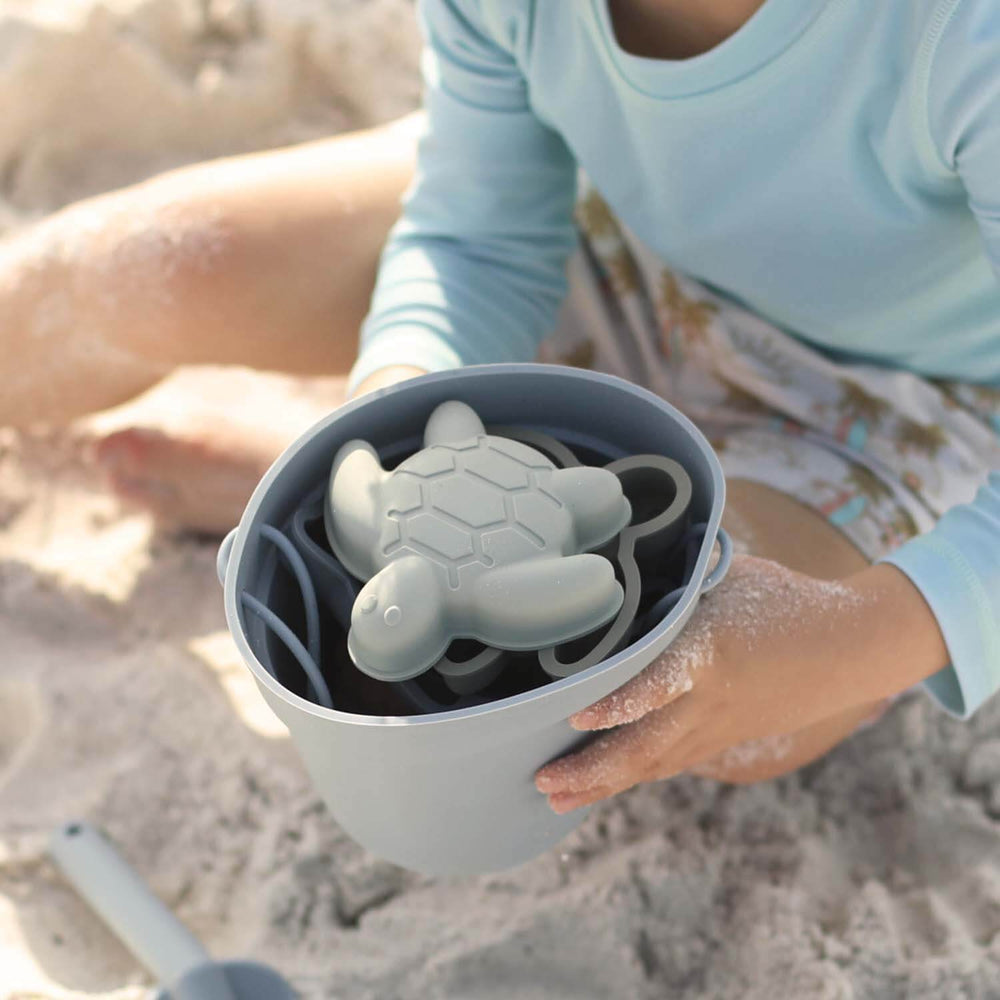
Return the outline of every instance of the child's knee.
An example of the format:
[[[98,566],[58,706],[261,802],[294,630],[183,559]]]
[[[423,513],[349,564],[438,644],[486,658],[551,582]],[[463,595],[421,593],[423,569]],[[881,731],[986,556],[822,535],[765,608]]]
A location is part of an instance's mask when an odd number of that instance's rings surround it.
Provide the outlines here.
[[[122,351],[155,358],[168,366],[194,360],[184,330],[198,330],[201,318],[218,307],[218,296],[229,286],[241,252],[239,232],[222,208],[206,202],[194,194],[182,198],[155,181],[74,206],[58,217],[58,232],[52,235],[56,250],[70,278],[81,315],[87,315],[108,341]]]
[[[121,282],[132,282],[136,289],[149,295],[150,307],[175,305],[178,299],[200,292],[206,284],[232,265],[240,250],[238,230],[220,205],[195,195],[179,199],[151,188],[148,196],[131,198],[131,203],[123,205],[111,221],[108,234],[107,263]]]

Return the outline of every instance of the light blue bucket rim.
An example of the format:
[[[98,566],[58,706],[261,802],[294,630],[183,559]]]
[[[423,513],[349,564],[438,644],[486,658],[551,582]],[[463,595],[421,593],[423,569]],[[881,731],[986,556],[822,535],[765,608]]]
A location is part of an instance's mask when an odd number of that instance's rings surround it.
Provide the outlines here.
[[[612,691],[636,675],[649,660],[642,655],[673,628],[678,619],[685,618],[699,598],[720,583],[731,565],[732,541],[720,525],[725,501],[725,480],[721,465],[710,443],[692,421],[663,398],[617,376],[570,367],[536,363],[511,363],[472,366],[424,375],[366,394],[345,404],[302,433],[280,454],[257,485],[238,524],[222,542],[216,566],[224,588],[224,602],[227,622],[238,651],[259,685],[294,709],[331,721],[371,727],[427,727],[512,711],[529,704],[558,698],[576,687],[585,687],[633,658],[640,665],[631,673],[623,674]],[[532,690],[481,705],[417,716],[379,716],[358,714],[323,707],[289,690],[259,661],[248,640],[237,585],[239,573],[228,571],[238,566],[256,525],[256,514],[268,493],[303,446],[348,414],[393,395],[419,392],[422,386],[487,377],[543,374],[603,385],[629,393],[663,411],[695,440],[708,463],[712,481],[712,500],[705,538],[685,593],[657,626],[611,657],[583,671]],[[710,573],[708,567],[717,540],[720,546],[720,556]]]

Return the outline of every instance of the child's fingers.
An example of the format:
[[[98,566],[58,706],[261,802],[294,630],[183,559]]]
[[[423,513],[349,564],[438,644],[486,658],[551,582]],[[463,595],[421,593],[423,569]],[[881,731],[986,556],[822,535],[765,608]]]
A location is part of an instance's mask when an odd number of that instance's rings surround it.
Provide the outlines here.
[[[629,757],[634,754],[633,734],[622,730],[602,737],[578,752],[561,758],[541,768],[535,775],[535,784],[539,791],[546,794],[580,791],[608,783],[617,778],[627,769]]]
[[[616,793],[605,785],[579,793],[557,793],[549,796],[549,804],[553,811],[560,815],[596,802],[609,797]]]
[[[535,782],[539,791],[548,794],[586,791],[593,788],[604,787],[617,791],[630,787],[657,766],[669,749],[687,731],[678,719],[678,706],[669,706],[650,713],[641,720],[600,738],[582,750],[548,764],[536,773]]]
[[[571,716],[569,722],[574,728],[582,730],[599,730],[633,722],[653,711],[664,707],[692,689],[694,669],[703,665],[706,657],[702,656],[699,660],[692,656],[692,647],[681,638],[660,657],[627,683],[591,706]]]

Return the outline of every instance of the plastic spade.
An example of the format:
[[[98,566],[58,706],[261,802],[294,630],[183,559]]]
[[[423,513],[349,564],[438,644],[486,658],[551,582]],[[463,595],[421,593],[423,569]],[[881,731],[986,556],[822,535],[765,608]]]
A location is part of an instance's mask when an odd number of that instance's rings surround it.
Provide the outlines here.
[[[50,855],[76,890],[163,986],[156,1000],[296,1000],[297,995],[283,978],[266,966],[244,961],[214,962],[202,946],[165,906],[120,855],[104,833],[83,822],[71,822],[55,831],[49,846]]]

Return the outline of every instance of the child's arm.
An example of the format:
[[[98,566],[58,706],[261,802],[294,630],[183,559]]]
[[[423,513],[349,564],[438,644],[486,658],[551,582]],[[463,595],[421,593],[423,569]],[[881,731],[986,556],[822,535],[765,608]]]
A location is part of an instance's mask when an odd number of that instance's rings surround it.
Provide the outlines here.
[[[1000,471],[993,472],[972,503],[954,507],[943,516],[933,530],[903,546],[885,560],[907,574],[933,610],[946,639],[952,665],[928,681],[928,690],[951,712],[967,718],[1000,687]],[[937,41],[928,82],[927,126],[928,152],[940,172],[964,186],[969,205],[977,221],[992,268],[1000,281],[1000,18],[993,0],[968,0],[954,8]],[[984,344],[986,358],[996,358],[1000,344]],[[974,354],[978,345],[956,346],[956,350]],[[1000,318],[992,325],[1000,338]]]
[[[427,126],[421,141],[416,177],[383,254],[371,311],[363,327],[360,355],[351,376],[353,389],[388,365],[433,371],[478,362],[533,360],[541,337],[550,331],[566,289],[565,262],[576,241],[572,218],[576,188],[576,164],[561,138],[535,117],[518,63],[528,44],[527,22],[517,14],[518,4],[502,5],[491,0],[422,0],[418,8],[426,44],[423,64]]]
[[[623,724],[582,751],[542,768],[536,781],[559,812],[606,797],[641,781],[665,777],[699,764],[741,741],[796,732],[830,714],[883,697],[926,679],[927,689],[949,711],[967,718],[1000,687],[1000,471],[995,471],[972,502],[951,508],[930,532],[904,545],[888,558],[835,587],[760,560],[735,562],[732,575],[706,600],[668,654],[626,686],[571,720],[582,730]],[[928,85],[926,152],[931,168],[963,185],[995,271],[1000,279],[1000,21],[992,0],[965,0],[941,28]],[[994,359],[1000,346],[982,345],[984,357]]]

